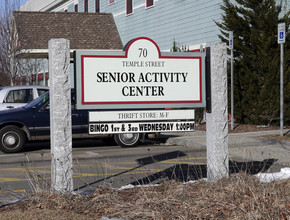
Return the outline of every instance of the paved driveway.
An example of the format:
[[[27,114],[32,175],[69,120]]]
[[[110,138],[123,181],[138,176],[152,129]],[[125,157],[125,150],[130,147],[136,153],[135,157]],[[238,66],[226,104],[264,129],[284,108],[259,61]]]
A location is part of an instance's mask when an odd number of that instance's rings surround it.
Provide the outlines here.
[[[160,136],[160,142],[156,144],[147,144],[139,146],[135,148],[121,148],[118,146],[104,146],[103,142],[96,140],[82,140],[73,142],[73,169],[74,187],[76,191],[94,190],[101,185],[117,188],[130,184],[135,185],[152,183],[153,184],[172,179],[180,181],[185,181],[198,179],[206,177],[206,139],[205,132],[197,132],[191,133],[169,134]],[[23,198],[26,194],[42,189],[47,190],[50,188],[50,151],[48,142],[35,142],[26,147],[26,152],[15,154],[6,154],[0,153],[0,198],[0,205],[12,200],[19,198]],[[264,133],[255,132],[229,135],[230,168],[230,172],[235,172],[246,171],[253,174],[260,172],[278,172],[283,167],[290,167],[290,144],[286,142],[271,141],[263,136],[277,132],[262,132]]]

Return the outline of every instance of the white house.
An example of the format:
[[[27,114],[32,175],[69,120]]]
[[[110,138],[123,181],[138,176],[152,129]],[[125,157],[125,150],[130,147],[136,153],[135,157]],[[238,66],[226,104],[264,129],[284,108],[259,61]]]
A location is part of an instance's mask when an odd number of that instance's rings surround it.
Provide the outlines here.
[[[221,5],[223,4],[223,0],[28,0],[25,4],[20,7],[20,11],[55,12],[77,12],[100,13],[112,13],[122,42],[123,46],[136,37],[149,37],[157,43],[161,50],[171,50],[174,40],[179,44],[179,46],[187,46],[190,50],[199,49],[201,45],[208,44],[214,42],[219,42],[218,34],[220,34],[219,28],[214,21],[220,22],[222,17]],[[276,0],[278,4],[282,3],[283,9],[283,14],[290,10],[290,0]],[[90,28],[96,28],[93,24]],[[106,36],[107,40],[111,36]]]
[[[106,13],[112,13],[114,17],[123,45],[134,38],[142,36],[148,37],[154,40],[159,46],[161,50],[169,50],[172,46],[174,40],[179,43],[192,49],[199,48],[199,45],[204,43],[219,42],[218,38],[219,30],[214,21],[221,21],[221,15],[222,11],[220,7],[223,2],[222,0],[29,0],[22,6],[20,10],[36,11],[73,12]],[[283,10],[288,11],[290,7],[289,0],[282,0]],[[281,0],[276,1],[280,4]]]

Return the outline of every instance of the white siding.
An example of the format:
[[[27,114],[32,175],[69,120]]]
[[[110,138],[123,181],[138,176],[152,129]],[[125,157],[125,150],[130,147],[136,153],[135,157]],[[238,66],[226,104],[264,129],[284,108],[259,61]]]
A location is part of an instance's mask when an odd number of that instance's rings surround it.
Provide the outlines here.
[[[146,0],[133,0],[133,5],[134,9],[132,15],[126,15],[126,0],[116,0],[114,4],[109,4],[109,0],[100,0],[100,12],[109,13],[113,14],[124,46],[129,41],[134,38],[143,36],[151,38],[158,43],[161,50],[167,50],[171,48],[174,40],[185,46],[198,45],[204,43],[219,42],[218,38],[219,30],[214,21],[221,21],[221,11],[220,7],[223,2],[222,0],[155,0],[153,7],[147,9],[145,4]],[[84,12],[84,0],[30,0],[23,7],[29,10],[35,9],[40,10],[44,8],[50,11],[49,6],[54,11],[62,11],[67,8],[70,11],[74,11],[73,3],[78,3],[78,12]],[[282,1],[284,12],[290,9],[290,0],[282,0]],[[95,0],[89,0],[89,12],[95,13]],[[63,4],[54,6],[61,2]],[[278,4],[281,0],[277,0]],[[27,7],[30,5],[30,9]]]
[[[220,40],[217,38],[218,30],[214,20],[219,21],[221,17],[221,12],[220,8],[221,0],[163,0],[155,1],[155,6],[151,8],[146,9],[145,0],[134,0],[134,13],[128,16],[126,15],[125,6],[125,1],[117,1],[114,5],[109,5],[107,0],[102,6],[102,12],[112,12],[114,16],[123,44],[125,44],[130,40],[137,37],[144,36],[151,38],[156,42],[162,50],[167,50],[171,48],[174,40],[184,45],[189,46],[204,43],[216,42]]]
[[[95,12],[95,0],[89,0],[88,3],[88,11],[91,12]]]
[[[68,12],[74,12],[74,3],[73,3],[69,5],[68,6]]]
[[[55,1],[56,0],[28,0],[25,4],[20,7],[20,10],[23,11],[40,11],[48,5],[49,5]]]

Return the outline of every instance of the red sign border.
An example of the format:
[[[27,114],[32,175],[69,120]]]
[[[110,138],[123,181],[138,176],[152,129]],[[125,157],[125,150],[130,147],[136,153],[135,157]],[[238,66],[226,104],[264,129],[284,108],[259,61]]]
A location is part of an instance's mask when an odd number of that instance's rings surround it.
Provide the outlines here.
[[[81,84],[82,98],[81,103],[84,105],[91,105],[118,104],[158,104],[177,103],[175,104],[184,103],[202,103],[202,57],[177,56],[162,56],[161,53],[160,49],[156,43],[152,39],[145,37],[141,37],[134,39],[127,44],[126,46],[126,50],[125,55],[81,55]],[[138,40],[147,40],[152,42],[156,47],[158,51],[159,58],[164,59],[197,59],[199,60],[200,72],[200,99],[198,100],[184,100],[163,101],[120,101],[98,102],[85,102],[84,99],[84,59],[89,57],[100,58],[128,58],[128,52],[131,45]]]

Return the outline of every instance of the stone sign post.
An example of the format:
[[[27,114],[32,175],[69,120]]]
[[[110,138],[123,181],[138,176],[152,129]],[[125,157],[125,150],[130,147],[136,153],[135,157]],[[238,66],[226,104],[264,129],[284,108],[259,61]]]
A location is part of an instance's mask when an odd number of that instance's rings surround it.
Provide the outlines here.
[[[211,64],[211,91],[212,109],[211,113],[207,113],[206,117],[207,121],[206,141],[207,149],[207,177],[209,181],[216,181],[224,177],[228,177],[229,173],[229,164],[228,137],[228,109],[227,86],[227,51],[226,44],[221,43],[210,44],[211,54],[210,60]]]
[[[61,193],[73,192],[72,165],[72,136],[71,113],[71,95],[70,72],[70,45],[68,40],[64,39],[51,39],[49,42],[49,62],[50,84],[50,119],[51,141],[51,176],[52,180],[51,185],[51,190]]]

